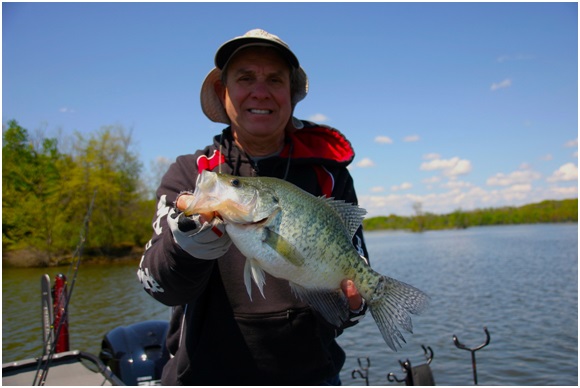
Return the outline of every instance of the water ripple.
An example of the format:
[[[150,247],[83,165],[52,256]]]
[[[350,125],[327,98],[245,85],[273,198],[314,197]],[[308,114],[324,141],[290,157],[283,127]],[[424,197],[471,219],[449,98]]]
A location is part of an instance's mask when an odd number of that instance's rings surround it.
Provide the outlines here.
[[[409,358],[414,365],[425,362],[421,345],[431,346],[435,354],[431,367],[437,385],[469,385],[473,384],[470,353],[455,347],[452,340],[454,334],[467,346],[479,345],[486,339],[482,326],[487,326],[491,334],[491,345],[476,353],[479,383],[485,385],[578,385],[578,230],[577,225],[532,225],[526,226],[491,227],[417,234],[397,232],[373,232],[366,235],[372,265],[380,272],[421,288],[431,296],[432,304],[424,314],[413,318],[414,334],[405,334],[407,344],[397,354],[387,348],[370,314],[356,326],[345,331],[338,340],[347,352],[346,364],[340,375],[344,385],[364,385],[362,379],[352,380],[351,371],[358,367],[357,358],[369,356],[371,360],[370,381],[373,385],[389,385],[386,376],[390,371],[403,378],[398,360]],[[104,266],[82,265],[74,290],[70,319],[71,347],[98,354],[100,343],[105,333],[115,327],[151,319],[168,319],[170,309],[155,301],[143,291],[136,278],[137,263],[122,263]],[[5,269],[3,273],[2,356],[4,362],[38,356],[41,350],[39,279],[45,271],[41,269]],[[57,271],[51,270],[50,274],[53,278]]]

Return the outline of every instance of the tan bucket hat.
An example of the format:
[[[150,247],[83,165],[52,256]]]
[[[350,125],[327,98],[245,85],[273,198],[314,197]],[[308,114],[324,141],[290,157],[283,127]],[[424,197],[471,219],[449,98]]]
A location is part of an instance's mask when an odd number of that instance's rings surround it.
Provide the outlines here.
[[[212,69],[206,77],[202,85],[201,92],[201,104],[202,110],[207,117],[212,121],[230,125],[230,120],[214,88],[215,82],[221,79],[222,70],[227,64],[230,58],[241,49],[251,46],[271,46],[277,48],[286,59],[291,66],[296,70],[293,84],[291,88],[292,94],[291,99],[293,109],[297,103],[306,97],[308,90],[308,77],[300,65],[298,59],[286,43],[282,41],[279,37],[261,29],[254,29],[241,36],[232,39],[226,42],[220,47],[216,53],[214,62],[216,67]],[[292,118],[294,127],[298,129],[302,128],[302,122],[294,117]]]

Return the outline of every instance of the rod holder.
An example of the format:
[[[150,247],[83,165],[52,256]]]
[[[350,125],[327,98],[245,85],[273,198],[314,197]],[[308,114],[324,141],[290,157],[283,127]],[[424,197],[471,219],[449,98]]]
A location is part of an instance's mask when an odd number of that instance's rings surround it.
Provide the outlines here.
[[[478,385],[477,372],[475,353],[476,351],[480,350],[485,347],[490,343],[490,335],[486,326],[483,329],[486,335],[486,339],[484,343],[474,348],[469,348],[460,342],[457,336],[453,334],[453,342],[457,348],[465,350],[470,351],[471,355],[473,373],[474,385]]]
[[[371,365],[370,358],[368,357],[358,357],[357,360],[359,365],[359,369],[354,369],[351,374],[352,378],[355,379],[358,377],[356,375],[365,380],[366,386],[369,386],[368,371]],[[363,359],[365,362],[365,366],[363,366]]]

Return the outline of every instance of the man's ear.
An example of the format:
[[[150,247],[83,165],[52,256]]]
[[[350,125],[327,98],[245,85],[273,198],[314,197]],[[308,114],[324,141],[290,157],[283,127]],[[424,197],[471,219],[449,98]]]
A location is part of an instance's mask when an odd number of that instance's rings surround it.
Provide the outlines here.
[[[223,84],[221,80],[217,80],[214,84],[214,90],[216,94],[220,100],[222,104],[223,105],[224,105],[225,99],[226,88],[224,84]]]

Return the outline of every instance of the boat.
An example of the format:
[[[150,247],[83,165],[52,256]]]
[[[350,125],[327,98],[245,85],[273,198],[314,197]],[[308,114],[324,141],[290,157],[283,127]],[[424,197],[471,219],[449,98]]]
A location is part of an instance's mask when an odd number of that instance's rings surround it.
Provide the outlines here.
[[[48,275],[41,276],[41,286],[43,341],[43,353],[40,357],[5,363],[2,366],[2,386],[28,385],[67,386],[160,385],[162,369],[170,357],[165,345],[166,336],[169,326],[169,321],[155,320],[140,322],[127,326],[117,327],[106,333],[102,341],[99,356],[83,351],[69,349],[68,326],[68,302],[67,281],[65,275],[60,274],[55,279],[53,287]]]

